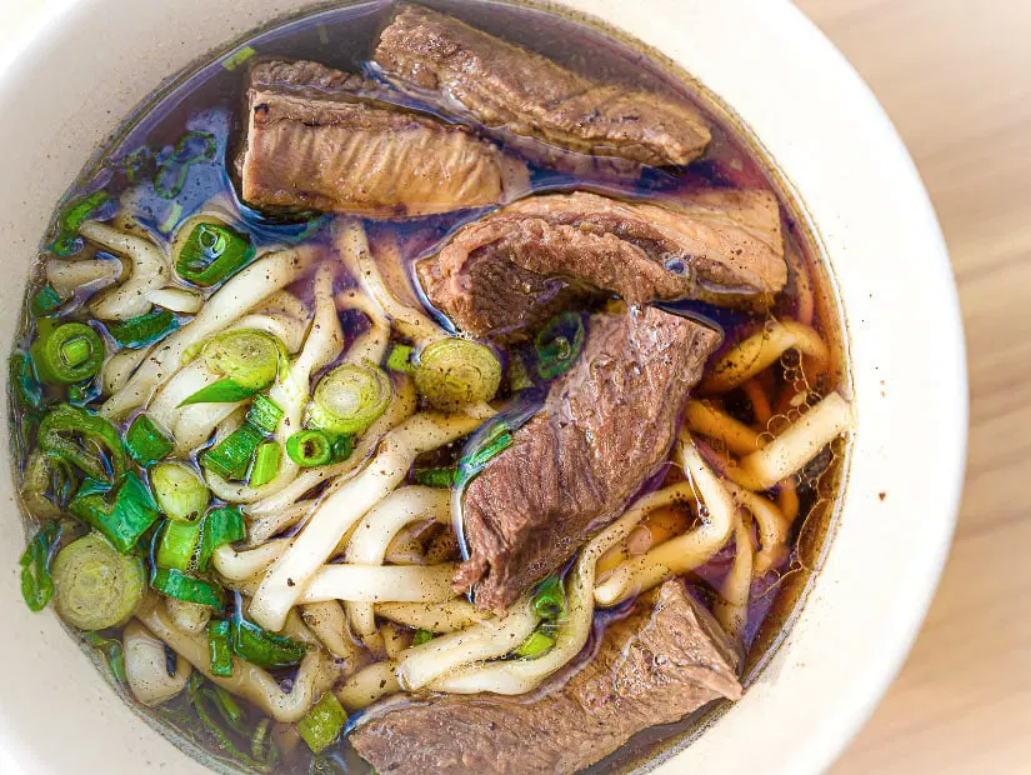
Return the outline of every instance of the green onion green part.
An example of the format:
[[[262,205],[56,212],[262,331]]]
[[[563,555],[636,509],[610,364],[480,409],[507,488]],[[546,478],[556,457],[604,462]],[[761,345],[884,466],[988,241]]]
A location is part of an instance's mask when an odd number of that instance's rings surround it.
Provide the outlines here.
[[[232,673],[232,652],[230,638],[230,622],[222,620],[210,622],[208,629],[208,639],[210,663],[210,670],[213,675],[221,677],[230,677]]]
[[[411,373],[415,371],[416,367],[413,361],[414,351],[413,347],[406,345],[396,345],[392,347],[386,361],[386,366],[389,370],[407,373]]]
[[[501,364],[497,357],[489,347],[466,339],[449,338],[436,341],[426,347],[420,354],[414,377],[416,388],[434,407],[444,411],[456,411],[467,405],[492,400],[500,386]]]
[[[474,447],[466,452],[460,462],[455,478],[455,484],[462,486],[483,470],[491,460],[512,445],[513,441],[511,433],[503,420],[495,420],[486,428],[477,435]]]
[[[327,691],[312,709],[297,725],[298,732],[305,741],[313,753],[318,754],[336,742],[347,722],[347,715],[342,706],[332,691]]]
[[[192,561],[200,540],[202,522],[198,521],[194,522],[183,522],[168,520],[162,530],[156,553],[155,560],[158,567],[187,571]]]
[[[74,406],[64,404],[55,408],[44,417],[37,432],[37,443],[40,449],[52,459],[63,461],[78,468],[94,479],[112,484],[120,479],[126,469],[126,455],[119,432],[110,421]]]
[[[150,471],[150,478],[158,506],[163,513],[173,521],[197,521],[209,504],[211,495],[208,487],[196,472],[185,464],[169,462],[155,465]]]
[[[248,237],[223,225],[203,221],[194,227],[180,249],[175,268],[178,275],[191,283],[206,288],[220,284],[249,263],[255,257],[255,249]]]
[[[109,201],[110,197],[105,191],[101,190],[93,193],[81,199],[71,203],[63,209],[59,221],[59,230],[56,239],[50,246],[50,250],[58,256],[67,256],[76,252],[81,248],[81,243],[78,233],[81,226],[90,216],[93,212]]]
[[[352,434],[361,433],[384,413],[393,395],[393,388],[389,377],[383,370],[373,365],[345,364],[332,370],[322,377],[315,389],[309,412],[309,421],[314,426],[333,434]]]
[[[279,371],[281,361],[286,361],[286,347],[277,337],[256,329],[240,329],[223,333],[208,341],[201,350],[201,356],[210,370],[231,379],[242,388],[250,389],[253,393],[264,389],[273,383]]]
[[[307,652],[307,644],[267,632],[257,625],[244,619],[238,608],[233,618],[232,635],[232,647],[235,655],[259,667],[270,669],[297,666]]]
[[[143,413],[135,417],[127,430],[125,446],[131,458],[145,468],[165,457],[174,449],[174,442],[162,432],[152,420]]]
[[[287,441],[286,449],[288,455],[293,462],[302,467],[313,467],[327,464],[333,460],[333,442],[325,432],[318,430],[303,430],[292,435]]]
[[[88,631],[81,634],[81,641],[92,648],[102,652],[106,656],[109,667],[115,679],[120,683],[125,684],[126,678],[123,645],[119,640],[111,638],[105,638],[94,632]]]
[[[208,570],[213,553],[221,546],[243,540],[246,536],[246,526],[238,507],[223,507],[212,511],[205,517],[202,532],[200,553],[198,557],[198,569],[203,572]]]
[[[285,411],[269,398],[259,393],[255,397],[246,416],[247,422],[264,432],[270,434],[275,432]]]
[[[428,642],[434,638],[435,634],[426,630],[418,629],[415,634],[412,643],[413,647],[422,645]]]
[[[59,309],[63,301],[54,287],[48,283],[38,292],[33,297],[30,306],[31,314],[36,317],[43,317],[49,315]]]
[[[566,612],[564,588],[560,577],[553,575],[541,582],[533,597],[532,604],[537,615],[544,620],[553,621],[561,618]]]
[[[185,573],[175,569],[155,568],[151,578],[151,586],[157,591],[167,596],[188,602],[210,606],[220,613],[225,610],[225,594],[222,588],[213,583]]]
[[[584,328],[581,316],[573,312],[563,312],[550,320],[535,337],[535,348],[538,360],[537,365],[538,375],[543,379],[551,379],[569,370],[578,357],[583,345],[584,337]]]
[[[449,488],[454,484],[456,476],[456,470],[453,468],[416,468],[413,477],[416,483],[421,485],[438,488]]]
[[[42,527],[30,541],[20,559],[22,596],[26,604],[32,611],[37,612],[45,607],[54,593],[54,586],[50,570],[54,547],[63,532],[61,523],[51,523]]]
[[[134,472],[127,473],[114,490],[103,492],[104,484],[89,480],[83,484],[78,495],[69,503],[69,512],[98,531],[123,554],[131,551],[145,532],[156,522],[160,515],[149,490]]]
[[[41,322],[36,340],[30,348],[38,376],[44,383],[71,384],[89,379],[98,373],[104,361],[105,351],[103,340],[95,330],[83,323],[73,322],[60,325],[45,325]]]
[[[555,639],[551,636],[538,629],[531,634],[527,639],[515,652],[515,656],[526,658],[533,658],[541,656],[551,650],[555,644]]]
[[[166,337],[179,328],[180,322],[173,313],[164,309],[155,309],[146,314],[123,321],[107,323],[107,331],[115,341],[124,348],[138,349],[152,344]]]
[[[242,480],[246,475],[250,461],[260,443],[264,441],[264,435],[246,422],[242,427],[232,433],[215,446],[203,453],[200,459],[201,465],[225,479],[232,480]]]
[[[138,556],[122,554],[98,533],[91,533],[63,547],[53,562],[53,574],[55,589],[55,608],[62,619],[79,629],[93,631],[118,626],[130,618],[143,598],[147,585],[142,561]]]
[[[31,356],[20,351],[11,356],[9,363],[9,376],[8,389],[17,407],[24,411],[41,409],[43,402],[43,395],[42,388],[36,376]]]
[[[274,441],[268,441],[261,444],[257,449],[249,478],[249,486],[254,487],[261,487],[274,479],[279,470],[282,452],[279,444]]]
[[[509,388],[513,393],[532,388],[534,384],[527,369],[523,358],[517,353],[512,353],[509,358],[509,362],[507,371],[508,375]]]
[[[253,395],[258,389],[240,385],[233,378],[225,377],[215,382],[202,388],[189,396],[180,403],[180,407],[196,404],[207,403],[231,403],[243,400]]]

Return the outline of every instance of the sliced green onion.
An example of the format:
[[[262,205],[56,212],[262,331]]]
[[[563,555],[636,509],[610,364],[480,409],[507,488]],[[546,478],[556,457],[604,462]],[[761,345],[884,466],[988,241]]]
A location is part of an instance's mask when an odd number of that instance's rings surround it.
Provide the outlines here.
[[[424,486],[440,488],[449,488],[454,484],[456,476],[456,470],[452,468],[416,468],[413,477],[416,483]]]
[[[199,543],[201,532],[201,522],[181,522],[168,520],[162,531],[155,558],[156,563],[159,567],[187,571],[191,563]]]
[[[176,521],[195,521],[204,513],[210,501],[210,491],[202,479],[188,466],[178,463],[160,463],[151,469],[150,478],[159,509],[169,518]]]
[[[210,622],[208,629],[208,639],[210,663],[210,670],[213,675],[221,677],[230,677],[232,673],[232,654],[230,638],[230,622],[223,620]]]
[[[151,419],[144,414],[140,414],[135,417],[126,433],[126,447],[130,456],[141,466],[145,468],[168,455],[174,448],[174,442],[161,431]]]
[[[556,620],[564,616],[566,610],[564,589],[561,578],[557,576],[550,576],[539,585],[534,595],[532,603],[535,611],[540,618],[551,621]]]
[[[79,494],[69,503],[69,512],[98,531],[122,553],[130,553],[142,536],[160,516],[149,490],[134,472],[127,473],[115,490],[106,493],[101,490],[105,485],[88,480],[81,486]]]
[[[211,287],[224,281],[237,272],[255,257],[255,249],[248,237],[227,227],[204,218],[203,222],[191,221],[193,225],[187,236],[178,249],[175,264],[176,273],[185,280],[202,287]]]
[[[240,385],[233,378],[225,377],[197,391],[189,396],[180,403],[178,407],[204,403],[231,403],[243,400],[255,394],[261,388],[253,388]]]
[[[297,666],[308,650],[307,644],[282,636],[269,633],[257,625],[245,620],[238,608],[233,618],[232,637],[232,646],[234,654],[254,665],[268,669]]]
[[[180,138],[171,154],[158,167],[153,180],[153,189],[158,196],[167,199],[172,199],[179,195],[185,185],[191,164],[213,158],[217,150],[217,143],[213,134],[197,131],[189,131]]]
[[[535,348],[537,355],[537,373],[543,379],[551,379],[569,370],[578,357],[583,345],[584,335],[584,327],[580,315],[572,312],[564,312],[551,319],[538,334],[535,339]]]
[[[256,394],[246,416],[246,420],[260,430],[270,434],[275,432],[284,412],[276,403],[264,395]]]
[[[34,295],[30,305],[31,314],[36,317],[43,317],[48,315],[60,308],[62,301],[60,296],[52,285],[48,283],[38,292]]]
[[[62,384],[71,384],[91,378],[98,373],[104,361],[105,351],[103,341],[97,332],[84,323],[72,322],[56,326],[40,326],[38,336],[30,349],[37,372],[41,381]]]
[[[212,714],[212,709],[222,718],[232,731],[241,737],[247,736],[248,732],[245,724],[246,718],[232,696],[220,687],[208,684],[199,678],[199,673],[194,673],[188,687],[194,711],[204,728],[213,735],[220,750],[228,754],[249,771],[264,772],[272,772],[278,760],[278,752],[274,745],[270,745],[266,756],[262,758],[253,758],[238,748]]]
[[[74,472],[68,463],[50,458],[37,448],[29,455],[23,475],[20,494],[23,502],[30,515],[41,520],[55,519],[61,516],[73,494],[78,482]]]
[[[63,209],[58,224],[59,228],[57,237],[50,247],[51,251],[59,256],[66,256],[77,252],[82,245],[78,233],[81,226],[90,216],[93,212],[109,201],[110,197],[105,191],[100,190],[70,204]]]
[[[122,159],[121,166],[129,182],[135,184],[153,176],[156,169],[156,164],[153,151],[149,146],[143,145],[128,153]]]
[[[74,406],[64,404],[55,408],[44,417],[37,432],[37,445],[51,458],[64,461],[78,468],[94,479],[113,483],[120,479],[126,468],[126,454],[118,431],[110,421]]]
[[[220,613],[225,610],[225,597],[223,589],[213,583],[187,574],[175,569],[155,568],[151,578],[151,586],[156,590],[164,595],[188,602],[210,606]]]
[[[333,460],[333,442],[325,432],[318,430],[303,430],[292,435],[287,441],[286,449],[288,455],[293,462],[302,467],[313,467],[327,464]]]
[[[413,647],[422,645],[428,642],[434,638],[435,634],[427,630],[420,629],[415,632],[412,642]]]
[[[223,507],[212,511],[205,517],[201,541],[201,549],[198,559],[198,569],[203,572],[208,570],[213,553],[221,546],[243,540],[246,536],[246,527],[238,507]]]
[[[353,434],[362,432],[384,413],[393,395],[393,388],[390,379],[384,371],[373,365],[345,364],[330,371],[320,380],[315,390],[309,412],[309,421],[316,427],[335,434]]]
[[[99,630],[120,625],[130,618],[141,601],[146,590],[145,574],[142,560],[138,556],[121,554],[107,541],[97,533],[91,533],[65,546],[57,555],[52,566],[55,588],[55,606],[58,613],[66,622],[83,630]]]
[[[8,388],[18,409],[25,411],[41,409],[43,402],[42,387],[37,379],[32,359],[28,354],[19,352],[11,356],[9,363],[9,379]]]
[[[204,452],[200,459],[202,465],[225,479],[234,480],[242,480],[246,475],[249,463],[259,444],[264,441],[263,433],[246,423],[242,427],[232,433],[214,447]]]
[[[414,351],[413,347],[406,345],[395,345],[391,350],[386,361],[386,367],[390,370],[407,373],[411,373],[415,371],[416,367],[413,361]]]
[[[502,420],[496,420],[477,435],[471,449],[467,450],[460,462],[455,479],[457,485],[462,486],[472,478],[483,470],[491,460],[512,445],[513,439],[506,423]]]
[[[527,639],[515,652],[515,656],[526,658],[533,658],[541,656],[552,649],[555,644],[555,639],[551,636],[538,629],[531,634]]]
[[[240,329],[226,332],[208,341],[201,350],[201,355],[210,371],[230,378],[240,387],[250,389],[255,392],[264,389],[273,383],[278,373],[281,361],[285,360],[286,347],[277,337],[257,329]]]
[[[514,393],[527,389],[532,388],[534,384],[527,369],[523,358],[517,353],[512,353],[509,358],[508,373],[509,389]]]
[[[458,338],[449,338],[434,342],[421,351],[414,377],[417,390],[435,407],[444,411],[455,411],[466,405],[492,400],[500,386],[501,364],[491,349],[475,342]]]
[[[125,684],[126,678],[123,645],[119,640],[111,638],[105,638],[94,632],[88,631],[81,634],[81,641],[92,648],[100,651],[106,656],[108,664],[114,678],[120,683]]]
[[[339,701],[332,691],[326,691],[320,700],[312,709],[297,725],[298,732],[315,755],[321,752],[337,741],[347,721],[347,715]]]
[[[116,342],[123,347],[134,349],[145,347],[163,339],[179,328],[180,322],[170,311],[163,309],[155,309],[148,313],[123,321],[107,323],[108,332]]]
[[[250,487],[261,487],[274,479],[279,470],[281,458],[281,447],[276,441],[269,441],[263,443],[258,447],[250,473],[249,482]]]
[[[21,591],[26,604],[32,611],[38,612],[46,606],[54,593],[54,586],[50,571],[53,550],[63,531],[62,526],[58,523],[51,523],[41,528],[30,541],[20,559],[21,573]]]

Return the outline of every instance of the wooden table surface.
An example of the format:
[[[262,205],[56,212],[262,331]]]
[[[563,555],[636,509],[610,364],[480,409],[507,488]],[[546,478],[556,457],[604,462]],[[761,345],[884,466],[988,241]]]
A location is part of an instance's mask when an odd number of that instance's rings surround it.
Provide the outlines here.
[[[906,666],[871,720],[834,769],[833,773],[1031,773],[1031,565],[1025,566],[1031,541],[1031,480],[1031,434],[1031,0],[796,0],[796,4],[820,26],[864,77],[887,110],[912,153],[934,200],[951,253],[966,323],[972,404],[969,461],[965,494],[954,546],[938,596]],[[45,0],[0,0],[5,23],[0,31],[0,48],[15,36],[21,24]]]
[[[955,542],[937,598],[907,664],[871,720],[832,772],[837,773],[1031,773],[1031,567],[1026,550],[1031,541],[1031,480],[1031,435],[1031,2],[1027,0],[796,0],[796,4],[829,36],[869,84],[890,115],[916,161],[936,207],[951,254],[966,325],[972,403],[968,471]]]

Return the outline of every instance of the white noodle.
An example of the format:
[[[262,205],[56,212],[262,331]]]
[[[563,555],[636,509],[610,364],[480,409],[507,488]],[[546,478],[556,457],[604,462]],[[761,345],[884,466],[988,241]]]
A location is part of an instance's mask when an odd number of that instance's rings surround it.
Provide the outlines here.
[[[676,449],[689,483],[674,486],[686,496],[693,489],[709,513],[702,525],[687,533],[658,545],[644,554],[630,559],[617,566],[595,589],[595,599],[599,605],[607,607],[649,590],[670,576],[687,572],[706,562],[719,551],[726,542],[736,522],[737,504],[721,481],[709,467],[685,431]]]
[[[360,657],[362,649],[354,640],[349,632],[345,613],[341,605],[334,600],[302,606],[301,618],[316,637],[334,656],[354,662]]]
[[[305,604],[330,600],[357,601],[369,603],[390,602],[443,602],[453,598],[452,582],[456,568],[454,564],[447,563],[433,566],[395,566],[340,564],[325,565],[315,572],[298,601]]]
[[[120,350],[108,358],[103,367],[102,377],[104,394],[109,395],[121,390],[141,363],[149,356],[154,347],[150,346],[136,350],[125,348]]]
[[[397,680],[395,663],[390,660],[369,665],[348,678],[335,692],[338,699],[347,711],[352,712],[366,708],[383,697],[400,692],[401,688]]]
[[[180,693],[185,687],[192,672],[192,667],[188,661],[177,655],[175,675],[169,676],[167,666],[167,660],[164,642],[153,635],[137,620],[133,620],[124,629],[122,638],[126,680],[135,698],[142,704],[153,707],[163,703]]]
[[[204,304],[204,298],[201,294],[181,288],[173,287],[166,287],[147,293],[148,300],[158,306],[171,311],[184,314],[197,314]]]
[[[384,437],[376,453],[362,471],[347,481],[323,500],[286,554],[269,571],[258,590],[253,605],[254,619],[267,629],[278,630],[288,611],[297,601],[310,578],[330,556],[347,531],[374,505],[399,485],[406,477],[418,455],[436,449],[472,432],[481,422],[465,415],[444,415],[437,413],[422,413],[414,416]]]
[[[193,321],[159,344],[124,386],[103,404],[100,411],[105,417],[118,419],[149,400],[155,388],[180,368],[180,359],[187,348],[210,337],[234,322],[271,294],[307,273],[322,253],[322,249],[314,246],[303,246],[266,255],[229,280],[218,292],[211,296]]]
[[[231,581],[242,582],[253,578],[263,572],[285,552],[289,545],[289,539],[275,539],[267,542],[253,549],[238,551],[225,544],[216,549],[212,556],[213,567],[223,577]]]
[[[89,285],[93,288],[100,288],[117,280],[123,271],[122,262],[116,259],[95,258],[79,260],[51,259],[46,263],[47,280],[53,287],[61,299],[67,299],[73,296],[79,288]]]
[[[466,599],[455,598],[444,603],[438,604],[412,603],[381,603],[375,605],[375,614],[414,629],[420,629],[435,633],[446,633],[466,629],[485,619],[487,615],[478,611]]]
[[[451,518],[450,511],[451,494],[449,490],[425,487],[409,486],[396,490],[369,511],[356,530],[345,554],[345,562],[369,565],[383,564],[390,542],[410,523],[430,518],[442,524],[448,524]],[[376,633],[375,616],[370,603],[349,602],[346,606],[349,619],[356,634],[363,639]]]
[[[87,221],[82,224],[79,230],[80,234],[91,242],[105,249],[130,259],[131,269],[129,278],[118,287],[95,297],[90,304],[90,311],[98,320],[124,320],[147,313],[152,305],[146,294],[164,286],[170,277],[170,269],[164,253],[148,239],[128,234],[109,225],[95,221]]]
[[[421,645],[406,649],[399,659],[397,673],[399,682],[405,689],[410,691],[422,688],[464,667],[506,655],[518,648],[533,632],[540,621],[529,598],[524,598],[513,605],[502,618],[485,620],[467,629],[434,638]]]

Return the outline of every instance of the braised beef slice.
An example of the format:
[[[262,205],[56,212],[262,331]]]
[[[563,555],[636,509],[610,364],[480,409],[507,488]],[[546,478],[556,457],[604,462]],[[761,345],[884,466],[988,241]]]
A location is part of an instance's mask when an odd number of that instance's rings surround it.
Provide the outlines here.
[[[719,343],[720,334],[693,321],[655,308],[631,308],[625,315],[592,315],[584,348],[572,369],[553,383],[541,412],[513,435],[514,444],[496,458],[466,487],[462,507],[469,558],[459,569],[455,579],[456,590],[474,589],[477,608],[502,611],[533,585],[560,568],[592,534],[620,515],[629,501],[666,461],[675,439],[677,422],[691,388],[699,381],[706,360]]]
[[[525,186],[525,167],[467,129],[403,110],[371,98],[376,88],[369,81],[313,63],[272,61],[257,65],[251,73],[246,144],[238,163],[243,200],[256,207],[302,209],[384,216],[417,216],[500,203]]]
[[[484,218],[462,227],[439,253],[418,263],[418,276],[428,299],[460,328],[476,336],[512,337],[550,317],[558,307],[569,306],[575,297],[616,293],[632,305],[659,300],[699,299],[723,305],[768,304],[785,285],[787,274],[778,203],[769,191],[706,190],[664,206],[616,200],[585,192],[531,197],[505,207]]]
[[[639,171],[641,166],[686,165],[703,154],[712,136],[700,112],[689,104],[625,86],[597,84],[540,55],[508,43],[447,16],[421,7],[406,5],[382,34],[373,58],[382,75],[397,88],[443,112],[480,125],[485,131],[518,147],[520,151],[541,162],[580,173]]]
[[[428,773],[504,773],[509,774],[572,773],[591,765],[622,746],[633,734],[654,725],[673,722],[719,698],[738,699],[743,691],[736,677],[737,655],[710,613],[692,598],[680,580],[669,580],[655,593],[642,597],[629,616],[608,626],[595,658],[556,675],[531,696],[437,696],[424,703],[385,704],[378,712],[375,708],[350,737],[353,747],[380,772],[401,775]]]

